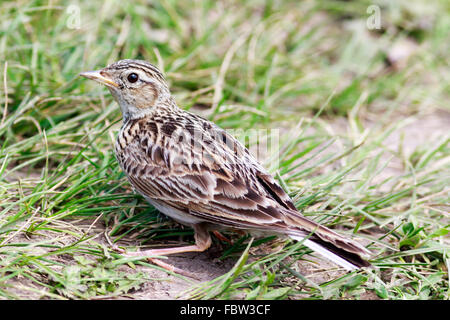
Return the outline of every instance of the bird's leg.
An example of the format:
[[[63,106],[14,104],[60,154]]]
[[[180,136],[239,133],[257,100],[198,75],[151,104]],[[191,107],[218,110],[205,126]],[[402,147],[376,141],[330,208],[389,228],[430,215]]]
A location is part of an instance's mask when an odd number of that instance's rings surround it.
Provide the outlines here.
[[[162,256],[180,253],[189,252],[202,252],[206,250],[210,247],[211,243],[211,238],[208,232],[202,225],[198,224],[199,225],[194,225],[194,231],[195,245],[186,246],[169,248],[144,250],[146,251],[128,252],[122,254],[135,257],[147,257],[148,260],[154,264],[160,266],[165,269],[172,272],[186,276],[195,278],[195,275],[164,262],[156,258],[147,256]]]
[[[215,230],[211,232],[217,237],[215,238],[217,238],[222,241],[225,242],[226,242],[231,245],[233,245],[233,242],[228,238],[219,232],[220,231]]]

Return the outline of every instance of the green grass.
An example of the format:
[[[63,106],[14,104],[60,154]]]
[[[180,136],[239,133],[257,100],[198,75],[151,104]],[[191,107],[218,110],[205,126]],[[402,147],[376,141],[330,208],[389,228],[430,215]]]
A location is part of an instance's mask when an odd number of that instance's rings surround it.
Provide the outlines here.
[[[79,1],[80,29],[70,28],[69,1],[3,1],[0,13],[0,297],[6,299],[83,299],[138,295],[147,282],[168,280],[152,278],[141,266],[158,267],[114,253],[105,237],[126,247],[172,240],[193,241],[192,231],[162,217],[139,196],[134,194],[115,160],[112,146],[121,120],[119,108],[105,89],[77,76],[79,72],[101,67],[122,58],[139,58],[153,62],[163,68],[179,106],[202,115],[228,129],[279,129],[281,148],[261,161],[272,171],[305,215],[343,233],[358,235],[373,253],[374,270],[326,275],[319,265],[312,275],[300,267],[312,259],[311,252],[300,243],[234,236],[234,246],[223,244],[223,259],[234,259],[236,265],[223,275],[188,291],[191,298],[289,299],[449,299],[450,159],[448,126],[422,130],[420,125],[430,116],[449,126],[449,49],[450,7],[447,1],[319,1],[315,2],[281,1],[166,1],[104,2]],[[367,7],[373,3],[381,6],[382,30],[367,30]],[[404,64],[387,64],[396,43],[410,55]],[[410,52],[401,45],[406,41],[416,44]],[[277,157],[279,166],[272,165]]]

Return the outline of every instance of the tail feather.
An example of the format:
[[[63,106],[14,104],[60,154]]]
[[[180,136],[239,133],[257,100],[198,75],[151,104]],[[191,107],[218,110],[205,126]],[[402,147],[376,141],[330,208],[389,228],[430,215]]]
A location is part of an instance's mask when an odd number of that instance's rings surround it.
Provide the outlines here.
[[[297,235],[290,235],[291,238],[298,241],[302,241],[308,247],[314,251],[344,268],[349,271],[353,271],[362,267],[367,267],[371,264],[365,260],[358,254],[338,247],[332,243],[323,240],[317,237],[313,236],[305,239],[304,237]],[[361,250],[361,254],[366,254],[367,251]]]
[[[290,226],[288,234],[292,238],[299,241],[304,241],[304,244],[314,251],[322,255],[332,261],[348,270],[354,270],[363,267],[367,267],[371,264],[361,257],[370,255],[370,251],[357,242],[341,235],[330,229],[304,217],[299,212],[291,210],[286,210],[284,215],[286,224]],[[306,235],[311,232],[310,236]]]

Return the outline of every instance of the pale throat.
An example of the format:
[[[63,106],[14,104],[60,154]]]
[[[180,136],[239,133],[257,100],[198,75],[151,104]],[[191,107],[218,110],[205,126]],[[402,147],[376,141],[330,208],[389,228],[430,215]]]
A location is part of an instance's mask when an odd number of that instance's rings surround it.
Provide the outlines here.
[[[171,109],[178,108],[174,100],[171,95],[164,92],[156,97],[156,100],[152,95],[144,96],[139,96],[135,97],[131,96],[125,96],[116,90],[112,88],[108,88],[110,92],[119,105],[125,122],[129,120],[136,119],[140,119],[152,115],[156,110],[161,108],[166,109]]]

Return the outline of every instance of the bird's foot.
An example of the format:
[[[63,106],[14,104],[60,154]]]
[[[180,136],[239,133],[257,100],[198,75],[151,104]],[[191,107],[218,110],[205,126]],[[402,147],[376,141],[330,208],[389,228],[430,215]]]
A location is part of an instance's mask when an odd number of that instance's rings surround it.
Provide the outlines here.
[[[198,276],[192,273],[176,267],[159,259],[152,257],[153,256],[158,256],[158,253],[153,250],[139,251],[133,252],[129,252],[122,248],[114,244],[111,249],[118,253],[127,257],[137,257],[146,258],[149,262],[162,268],[170,272],[198,280],[200,280]]]

